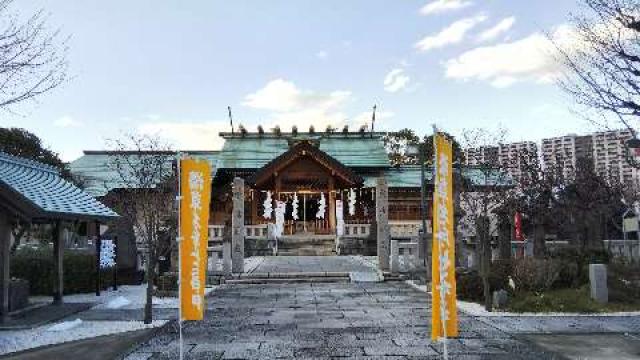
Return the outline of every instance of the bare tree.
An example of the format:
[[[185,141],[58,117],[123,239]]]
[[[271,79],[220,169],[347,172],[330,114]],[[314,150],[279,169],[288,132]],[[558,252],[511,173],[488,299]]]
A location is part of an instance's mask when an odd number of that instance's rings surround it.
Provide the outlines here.
[[[7,109],[16,104],[39,96],[61,85],[67,79],[67,40],[62,38],[59,30],[50,30],[47,24],[47,17],[42,9],[25,20],[9,10],[13,0],[0,0],[0,108]]]
[[[565,186],[566,175],[563,167],[564,161],[560,157],[543,167],[539,157],[522,157],[521,162],[520,175],[517,180],[517,186],[509,199],[512,207],[523,215],[531,225],[532,231],[534,256],[540,258],[546,256],[546,232],[555,225],[561,217],[556,216],[558,196]]]
[[[109,165],[115,172],[118,178],[118,191],[112,195],[109,202],[128,219],[133,228],[137,243],[145,258],[145,269],[147,281],[146,303],[144,313],[144,321],[149,324],[152,320],[152,299],[158,261],[160,256],[167,256],[172,249],[175,237],[175,182],[174,169],[172,165],[175,154],[168,146],[155,137],[131,134],[113,142],[114,152]]]
[[[560,79],[559,85],[587,110],[589,120],[597,122],[592,115],[596,115],[604,120],[614,119],[616,123],[625,127],[635,134],[638,124],[637,120],[640,113],[640,43],[640,3],[636,0],[582,0],[585,11],[573,16],[573,28],[569,39],[552,38],[560,54],[560,59],[566,68],[565,76]]]
[[[509,189],[511,180],[505,165],[500,163],[498,155],[498,145],[503,142],[505,135],[503,130],[492,132],[482,129],[472,129],[464,132],[462,138],[462,146],[466,150],[465,159],[467,166],[466,171],[471,172],[463,177],[465,181],[460,192],[460,206],[462,213],[461,226],[468,233],[475,233],[476,243],[476,258],[479,264],[479,270],[483,283],[485,307],[488,311],[492,311],[492,299],[491,288],[489,280],[491,273],[492,238],[497,235],[497,221],[499,212],[506,200],[506,193]]]

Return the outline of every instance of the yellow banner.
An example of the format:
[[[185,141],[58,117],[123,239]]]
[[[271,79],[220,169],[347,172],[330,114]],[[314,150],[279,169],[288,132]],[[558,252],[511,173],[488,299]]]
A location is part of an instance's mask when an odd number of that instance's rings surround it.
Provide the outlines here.
[[[180,205],[180,274],[181,316],[183,320],[202,320],[205,306],[204,297],[206,274],[209,211],[211,191],[211,170],[208,162],[191,159],[180,160],[180,192],[181,196]]]
[[[456,297],[455,266],[454,212],[453,205],[452,144],[441,134],[434,135],[435,159],[434,167],[435,171],[435,185],[433,199],[433,214],[432,218],[433,228],[432,257],[432,339],[436,340],[442,337],[454,337],[458,336]]]

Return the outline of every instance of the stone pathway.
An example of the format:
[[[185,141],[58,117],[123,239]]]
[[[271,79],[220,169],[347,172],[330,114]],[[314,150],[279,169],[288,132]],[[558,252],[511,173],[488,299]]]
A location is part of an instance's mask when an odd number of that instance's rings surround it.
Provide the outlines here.
[[[427,295],[411,288],[405,283],[372,283],[297,284],[275,285],[231,285],[222,287],[208,297],[208,310],[204,321],[186,324],[184,331],[187,359],[241,358],[246,359],[291,358],[301,359],[342,357],[357,358],[441,358],[442,345],[430,342],[429,300]],[[460,338],[449,341],[449,351],[454,359],[556,359],[557,357],[526,342],[521,341],[486,323],[460,314]],[[176,359],[178,350],[177,330],[174,326],[138,348],[125,359]]]

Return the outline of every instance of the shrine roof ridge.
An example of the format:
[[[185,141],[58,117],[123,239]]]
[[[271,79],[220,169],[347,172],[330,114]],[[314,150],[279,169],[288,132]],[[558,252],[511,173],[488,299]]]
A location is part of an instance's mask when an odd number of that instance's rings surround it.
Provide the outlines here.
[[[317,131],[313,133],[300,131],[295,134],[292,132],[285,132],[283,131],[278,134],[265,131],[264,133],[254,132],[242,132],[238,131],[232,132],[220,132],[219,136],[225,139],[237,139],[246,138],[250,139],[269,138],[294,138],[298,139],[335,137],[336,138],[380,138],[386,135],[388,132],[373,132],[369,131],[363,132],[356,131],[344,132],[340,130],[333,131],[335,132]]]

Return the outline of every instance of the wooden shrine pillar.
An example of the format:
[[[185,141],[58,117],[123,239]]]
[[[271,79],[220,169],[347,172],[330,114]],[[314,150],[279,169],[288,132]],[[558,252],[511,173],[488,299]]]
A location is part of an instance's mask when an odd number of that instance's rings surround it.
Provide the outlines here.
[[[333,177],[330,177],[328,184],[328,194],[327,198],[328,206],[327,205],[328,211],[328,217],[329,227],[333,233],[336,231],[336,224],[335,201],[335,182]]]
[[[8,321],[9,305],[10,268],[10,258],[11,226],[7,214],[0,212],[0,290],[0,322],[4,323],[4,322]]]
[[[254,189],[253,191],[252,189],[252,195],[250,196],[251,206],[251,225],[257,225],[258,223],[259,216],[258,215],[258,209],[259,195],[260,193]]]
[[[63,270],[64,232],[64,228],[61,220],[56,220],[54,225],[53,238],[53,303],[60,306],[63,302],[63,280],[64,274]]]

